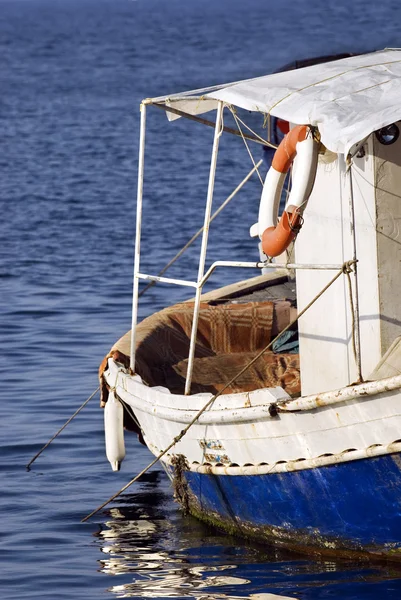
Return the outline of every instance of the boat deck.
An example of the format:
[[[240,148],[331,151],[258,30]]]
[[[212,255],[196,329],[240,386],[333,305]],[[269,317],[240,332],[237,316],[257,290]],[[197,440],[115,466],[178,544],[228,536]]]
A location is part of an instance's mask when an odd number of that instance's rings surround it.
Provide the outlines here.
[[[268,301],[272,301],[282,299],[288,300],[292,303],[296,304],[296,290],[295,281],[287,281],[287,282],[256,290],[246,294],[234,298],[230,298],[225,302],[232,303],[263,302]]]

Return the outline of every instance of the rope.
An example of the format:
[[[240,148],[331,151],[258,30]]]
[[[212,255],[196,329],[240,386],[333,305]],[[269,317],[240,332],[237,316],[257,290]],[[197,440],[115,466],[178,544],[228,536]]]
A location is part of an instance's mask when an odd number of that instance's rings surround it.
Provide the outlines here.
[[[273,344],[280,336],[293,326],[298,319],[317,301],[338,278],[344,273],[346,268],[350,268],[356,261],[347,261],[342,267],[323,289],[312,299],[289,325],[288,325],[268,344],[238,373],[229,381],[224,386],[224,387],[213,396],[206,403],[198,412],[189,424],[179,433],[167,447],[154,458],[149,465],[124,486],[115,494],[93,511],[82,519],[81,522],[85,522],[116,498],[134,483],[165,455],[168,451],[180,441],[199,418],[215,401],[230,386],[258,360]]]
[[[257,169],[263,162],[262,158],[251,170],[248,174],[235,189],[226,199],[210,218],[209,225],[218,215],[240,190],[250,178]],[[156,276],[160,277],[173,265],[201,234],[204,228],[203,225],[185,245]],[[141,297],[146,291],[157,283],[156,281],[151,281],[139,292],[138,297]]]
[[[269,112],[267,115],[267,138],[269,141],[270,143],[271,137],[271,116]]]
[[[264,183],[258,169],[257,169],[255,161],[247,143],[242,131],[241,127],[239,123],[239,120],[237,116],[231,107],[230,109],[236,122],[237,126],[247,150],[253,164],[257,171],[262,187],[263,187]]]
[[[120,401],[124,408],[131,417],[133,421],[138,427],[142,433],[143,435],[143,431],[141,426],[135,414],[132,409],[132,408],[129,404],[125,402],[115,393],[115,397]]]
[[[349,281],[352,313],[353,341],[355,356],[355,360],[358,373],[359,381],[363,381],[361,359],[360,329],[359,316],[358,282],[357,279],[357,267],[355,266],[354,274],[355,286],[355,295],[353,300],[351,282]],[[351,167],[352,160],[351,159],[349,173],[350,195],[350,202],[349,206],[350,212],[351,234],[353,241],[353,250],[354,260],[356,260],[357,253],[355,225],[355,211],[354,204],[352,168]]]
[[[120,375],[120,374],[124,373],[123,369],[118,369],[116,377],[115,384],[114,386],[109,388],[111,389],[108,391],[114,393],[116,399],[121,403],[123,407],[131,417],[133,421],[138,427],[143,434],[143,431],[139,422],[130,405],[122,400],[120,396],[117,393],[118,380]]]
[[[352,328],[351,338],[352,336],[352,345],[355,363],[357,365],[358,373],[358,381],[361,382],[362,380],[362,375],[360,366],[360,362],[357,357],[356,338],[356,327],[354,306],[352,286],[350,275],[350,270],[346,269],[344,272],[347,277],[348,285],[349,297],[351,312],[352,324],[351,328]]]
[[[237,120],[237,127],[239,122],[258,139],[265,145],[277,150],[278,146],[270,141],[270,125],[268,131],[267,140],[262,137],[246,124],[238,115],[236,111],[232,105],[228,105],[229,108],[233,115],[235,115]],[[270,123],[270,114],[266,114],[267,122]],[[239,127],[239,131],[241,131],[240,129]]]
[[[197,116],[181,111],[170,106],[166,106],[161,104],[153,103],[152,105],[161,109],[165,111],[203,124],[210,127],[215,128],[215,122],[207,120]],[[268,143],[264,139],[245,134],[245,137],[249,140],[262,145],[267,145]],[[224,132],[232,134],[238,137],[242,137],[241,136],[240,132],[234,129],[224,126]]]
[[[86,405],[97,393],[100,389],[100,385],[85,401],[75,412],[64,424],[57,432],[41,449],[32,459],[26,466],[27,469],[30,470],[30,466],[50,444],[63,430],[75,417]]]

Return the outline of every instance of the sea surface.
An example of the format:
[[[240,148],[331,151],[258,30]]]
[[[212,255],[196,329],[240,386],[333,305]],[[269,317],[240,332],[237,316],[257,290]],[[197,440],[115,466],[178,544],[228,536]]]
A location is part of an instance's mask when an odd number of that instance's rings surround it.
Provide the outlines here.
[[[97,386],[97,366],[114,341],[130,328],[132,262],[133,256],[140,99],[262,75],[296,59],[340,52],[357,52],[400,45],[401,6],[399,1],[237,0],[0,0],[0,337],[3,356],[0,365],[0,479],[0,600],[132,598],[267,599],[269,594],[302,599],[395,599],[401,597],[401,568],[379,564],[316,559],[258,546],[222,534],[180,513],[164,473],[158,466],[84,525],[79,520],[113,494],[152,460],[150,453],[127,435],[127,457],[120,472],[113,473],[104,455],[103,415],[96,397],[27,471],[25,465]],[[213,130],[183,119],[169,124],[162,110],[148,109],[142,270],[155,275],[201,226]],[[259,180],[255,175],[212,225],[208,264],[215,259],[257,260],[257,250],[247,231],[256,219],[260,194]],[[215,208],[226,198],[253,166],[241,139],[223,135],[216,183]],[[142,295],[140,317],[189,295],[186,290],[158,285]],[[170,271],[171,276],[195,278],[199,245],[195,244]],[[244,276],[244,272],[219,272],[210,283],[214,287]],[[262,150],[251,147],[257,161]],[[250,115],[260,133],[262,124]]]

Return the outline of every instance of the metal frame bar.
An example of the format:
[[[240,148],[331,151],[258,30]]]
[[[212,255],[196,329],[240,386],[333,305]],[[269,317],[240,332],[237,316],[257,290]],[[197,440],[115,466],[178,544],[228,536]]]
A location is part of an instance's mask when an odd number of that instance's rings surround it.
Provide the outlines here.
[[[205,284],[217,267],[248,268],[253,268],[260,269],[264,268],[279,269],[306,270],[339,270],[343,266],[339,264],[321,264],[323,265],[311,264],[283,263],[263,262],[227,261],[215,261],[209,268],[200,281],[196,282],[187,280],[177,279],[142,273],[136,273],[136,277],[141,280],[166,283],[177,285],[181,285],[185,287],[203,288]]]
[[[305,263],[306,264],[292,263],[279,263],[265,262],[260,264],[262,264],[263,268],[282,268],[298,270],[338,270],[342,268],[344,264],[312,264],[314,263],[309,264]]]
[[[170,113],[185,118],[189,120],[195,121],[207,126],[215,128],[215,123],[204,118],[188,113],[167,105],[159,103],[152,103],[151,105]],[[238,130],[225,126],[221,128],[225,132],[243,138],[243,137],[258,144],[268,146],[275,149],[278,147],[274,144],[267,139],[266,140],[262,140],[253,135],[245,133],[242,133]]]
[[[257,168],[262,164],[263,160],[261,159],[251,170],[248,174],[212,215],[209,224],[211,223],[235,196],[250,178]],[[160,278],[184,253],[203,232],[203,225],[165,266],[154,277]],[[139,298],[151,287],[162,279],[154,279],[143,288],[139,293]]]
[[[159,276],[155,276],[141,273],[137,273],[136,277],[139,279],[152,281],[157,282],[161,282],[190,287],[198,287],[198,283],[186,280],[176,279]]]
[[[282,269],[292,269],[296,270],[300,269],[307,270],[338,270],[342,268],[342,264],[333,264],[317,265],[309,264],[283,263],[261,262],[252,262],[230,261],[215,261],[210,267],[200,282],[200,286],[203,287],[206,282],[210,277],[215,269],[219,267],[254,268],[263,269],[261,268]]]
[[[224,88],[231,87],[239,83],[243,83],[253,81],[254,78],[244,80],[239,80],[227,83],[213,85],[211,86],[175,93],[157,97],[147,98],[143,100],[144,103],[151,104],[157,102],[162,102],[192,99],[199,101],[203,99],[204,95],[209,92],[216,91]]]
[[[219,100],[216,119],[210,168],[201,247],[199,261],[197,282],[151,275],[140,272],[140,255],[143,197],[144,167],[146,122],[146,102],[141,104],[141,108],[137,195],[136,226],[132,310],[130,361],[131,372],[135,372],[135,360],[136,328],[138,316],[139,279],[161,282],[195,288],[196,292],[190,342],[185,394],[190,394],[201,298],[202,289],[217,267],[252,268],[331,270],[341,269],[343,265],[331,264],[318,265],[314,264],[280,263],[269,262],[215,261],[205,273],[205,265],[214,189],[215,177],[220,136],[224,130],[222,121],[224,106],[223,102]],[[357,325],[357,359],[359,374],[361,370],[359,318],[357,275],[355,266],[355,284],[356,290],[354,312]],[[352,178],[350,168],[350,205],[351,223],[354,224],[354,212]],[[356,263],[356,245],[355,234],[353,230],[354,252],[354,263]]]
[[[131,371],[135,372],[135,353],[136,329],[138,314],[138,304],[139,282],[138,276],[140,265],[140,251],[141,233],[142,215],[143,193],[144,167],[145,145],[146,117],[146,104],[142,103],[140,107],[141,114],[138,171],[137,200],[136,229],[134,267],[133,286],[132,314],[131,333],[130,364]]]
[[[217,161],[217,157],[220,137],[222,133],[221,126],[222,126],[223,102],[219,101],[217,112],[212,153],[209,176],[209,180],[206,204],[199,264],[196,295],[195,300],[190,344],[185,392],[187,396],[190,392],[194,358],[196,339],[198,325],[202,287],[200,285],[203,278],[205,265],[210,221],[213,197],[215,176]]]

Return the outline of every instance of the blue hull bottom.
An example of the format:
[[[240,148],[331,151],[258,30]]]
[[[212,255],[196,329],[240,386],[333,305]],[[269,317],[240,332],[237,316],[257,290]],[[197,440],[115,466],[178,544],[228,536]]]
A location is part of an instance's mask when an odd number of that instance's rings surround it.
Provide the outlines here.
[[[183,471],[188,486],[185,493],[190,512],[196,516],[234,533],[302,550],[325,552],[372,553],[401,560],[401,457],[399,453],[300,471],[261,475],[239,476],[205,474]],[[184,486],[180,485],[182,499]]]

